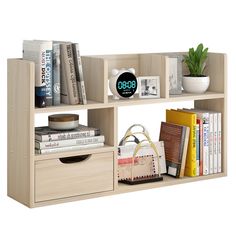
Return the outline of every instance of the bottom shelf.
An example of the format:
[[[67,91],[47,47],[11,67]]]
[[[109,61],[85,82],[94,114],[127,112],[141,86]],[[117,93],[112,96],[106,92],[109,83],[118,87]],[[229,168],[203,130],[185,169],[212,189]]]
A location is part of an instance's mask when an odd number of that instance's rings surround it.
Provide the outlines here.
[[[113,191],[103,192],[85,195],[76,196],[65,198],[54,200],[45,201],[36,203],[31,207],[38,207],[47,205],[56,204],[73,201],[83,200],[88,199],[118,194],[131,192],[150,189],[180,184],[193,182],[203,180],[212,179],[226,176],[226,173],[216,173],[218,174],[214,174],[205,176],[193,177],[175,178],[165,175],[163,177],[163,181],[157,182],[148,183],[136,185],[129,185],[121,183],[119,183]]]
[[[148,183],[132,186],[126,184],[120,183],[119,182],[118,187],[115,193],[123,193],[136,191],[148,189],[161,187],[175,185],[185,183],[193,182],[203,180],[212,179],[226,176],[226,174],[224,173],[216,173],[218,174],[213,174],[204,176],[192,177],[174,178],[170,176],[166,175],[163,176],[163,181],[157,182]]]

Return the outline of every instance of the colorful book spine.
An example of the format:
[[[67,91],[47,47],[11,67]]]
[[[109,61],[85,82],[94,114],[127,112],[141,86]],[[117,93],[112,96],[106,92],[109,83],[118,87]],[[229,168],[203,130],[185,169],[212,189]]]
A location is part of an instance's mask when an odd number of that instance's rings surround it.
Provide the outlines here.
[[[53,80],[52,78],[53,83],[52,88],[53,102],[52,102],[54,106],[60,105],[61,101],[60,103],[60,44],[58,43],[53,43]]]
[[[199,125],[199,175],[202,176],[203,174],[203,148],[202,150],[203,144],[203,126],[202,119],[197,118],[197,122]]]
[[[83,73],[82,67],[82,63],[80,54],[79,45],[78,43],[73,43],[72,46],[74,58],[75,66],[76,77],[78,89],[79,96],[79,100],[81,104],[87,104],[86,92]]]
[[[38,149],[48,149],[64,147],[71,146],[81,145],[85,145],[97,143],[101,143],[105,141],[105,137],[103,135],[78,139],[63,140],[47,142],[38,142],[36,139],[35,144],[35,148]]]
[[[94,143],[96,144],[81,145],[71,146],[63,147],[48,149],[35,149],[35,154],[46,154],[55,153],[64,152],[80,150],[84,149],[88,149],[102,147],[104,146],[104,143]]]
[[[222,143],[222,133],[220,132],[222,132],[221,128],[222,130],[221,124],[222,120],[221,122],[221,113],[217,113],[218,117],[218,133],[217,131],[218,135],[218,139],[217,137],[218,142],[216,143],[218,143],[217,150],[218,157],[217,158],[218,162],[218,166],[217,171],[218,173],[222,172],[222,151],[221,147]]]
[[[74,63],[73,53],[72,48],[72,44],[70,43],[63,43],[60,45],[61,61],[61,71],[62,69],[61,78],[61,99],[62,103],[74,105],[79,103],[78,89],[77,86],[75,70]]]
[[[198,121],[197,120],[196,129],[196,176],[199,176],[200,174],[200,129]]]
[[[203,148],[202,146],[203,150],[203,175],[208,175],[209,173],[209,123],[203,123]]]
[[[214,172],[214,115],[213,113],[209,113],[209,174],[213,174]]]

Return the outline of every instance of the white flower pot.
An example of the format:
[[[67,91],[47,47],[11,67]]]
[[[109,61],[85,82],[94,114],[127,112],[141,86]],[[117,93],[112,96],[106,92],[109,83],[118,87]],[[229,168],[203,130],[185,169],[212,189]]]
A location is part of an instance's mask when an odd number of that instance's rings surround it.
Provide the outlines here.
[[[201,77],[195,77],[187,76],[183,76],[183,81],[182,85],[185,92],[190,93],[196,93],[198,94],[206,92],[208,88],[210,83],[210,79],[209,76]]]

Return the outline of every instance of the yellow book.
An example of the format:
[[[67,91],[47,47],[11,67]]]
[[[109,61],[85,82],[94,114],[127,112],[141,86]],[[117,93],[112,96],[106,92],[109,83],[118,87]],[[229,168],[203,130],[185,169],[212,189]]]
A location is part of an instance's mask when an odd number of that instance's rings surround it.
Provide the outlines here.
[[[185,176],[196,176],[196,118],[197,118],[195,113],[191,113],[187,112],[172,110],[166,110],[166,122],[172,123],[189,127],[190,129],[189,141],[188,146],[186,162],[185,169]]]

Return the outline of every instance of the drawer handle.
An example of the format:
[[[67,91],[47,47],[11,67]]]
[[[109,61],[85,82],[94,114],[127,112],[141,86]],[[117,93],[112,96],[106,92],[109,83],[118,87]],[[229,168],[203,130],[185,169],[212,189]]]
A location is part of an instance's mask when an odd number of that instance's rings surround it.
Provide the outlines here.
[[[59,158],[60,162],[65,163],[63,164],[68,164],[77,163],[83,161],[87,159],[91,156],[91,154],[87,154],[87,155],[76,156],[61,158]]]

